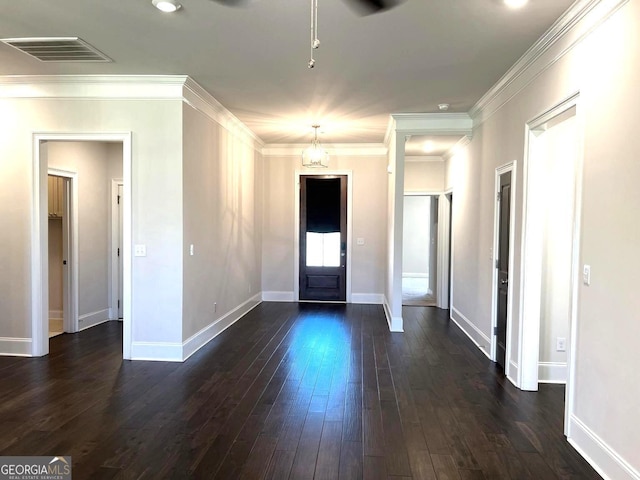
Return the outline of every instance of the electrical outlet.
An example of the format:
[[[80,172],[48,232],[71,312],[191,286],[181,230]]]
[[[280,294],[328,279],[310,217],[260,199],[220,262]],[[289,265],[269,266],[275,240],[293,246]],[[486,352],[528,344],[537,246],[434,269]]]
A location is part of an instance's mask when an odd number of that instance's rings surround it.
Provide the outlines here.
[[[560,352],[565,352],[566,350],[566,338],[562,337],[557,337],[556,344],[556,350]]]
[[[214,313],[217,312],[217,303],[214,302]]]

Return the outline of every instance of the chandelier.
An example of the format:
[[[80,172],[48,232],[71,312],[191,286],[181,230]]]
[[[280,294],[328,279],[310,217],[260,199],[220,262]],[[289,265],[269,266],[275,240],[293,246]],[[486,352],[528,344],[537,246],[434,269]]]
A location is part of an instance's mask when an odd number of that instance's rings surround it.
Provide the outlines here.
[[[302,151],[302,164],[304,167],[315,168],[327,168],[329,161],[329,153],[323,148],[318,139],[318,131],[319,125],[313,125],[314,131],[314,137],[311,143],[311,145]]]

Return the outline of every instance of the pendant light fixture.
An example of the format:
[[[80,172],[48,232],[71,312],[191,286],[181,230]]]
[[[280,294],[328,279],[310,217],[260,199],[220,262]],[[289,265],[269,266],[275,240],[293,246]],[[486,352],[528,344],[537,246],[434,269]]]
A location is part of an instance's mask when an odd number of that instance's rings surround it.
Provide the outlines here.
[[[310,146],[302,151],[302,166],[310,168],[327,168],[329,161],[329,153],[323,148],[318,139],[318,131],[319,125],[313,125],[314,131],[314,138]]]

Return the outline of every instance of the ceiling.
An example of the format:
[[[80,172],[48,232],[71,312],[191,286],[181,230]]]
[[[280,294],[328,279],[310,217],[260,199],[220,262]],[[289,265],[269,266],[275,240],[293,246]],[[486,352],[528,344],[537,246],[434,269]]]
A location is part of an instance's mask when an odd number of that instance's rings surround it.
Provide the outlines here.
[[[340,0],[319,0],[319,27],[320,49],[315,52],[316,67],[308,70],[310,1],[302,0],[255,0],[235,9],[207,0],[180,0],[184,8],[172,15],[155,10],[150,0],[31,0],[3,2],[0,24],[0,37],[78,36],[112,58],[114,63],[43,63],[0,43],[0,75],[47,74],[186,74],[193,78],[267,143],[303,143],[312,137],[311,124],[321,123],[324,142],[341,143],[382,142],[390,113],[438,112],[438,103],[450,103],[449,112],[466,112],[551,25],[571,4],[573,0],[532,0],[521,10],[510,10],[499,0],[408,0],[390,11],[362,17]]]

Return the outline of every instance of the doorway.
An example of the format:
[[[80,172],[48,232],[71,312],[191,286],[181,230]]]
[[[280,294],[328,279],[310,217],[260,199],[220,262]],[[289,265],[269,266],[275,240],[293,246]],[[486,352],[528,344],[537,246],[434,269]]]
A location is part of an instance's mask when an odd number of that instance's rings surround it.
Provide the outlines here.
[[[402,304],[409,306],[437,306],[438,264],[438,222],[439,200],[437,195],[405,194],[403,209],[403,261],[402,284]]]
[[[299,301],[330,301],[347,302],[347,189],[348,183],[346,175],[304,175],[300,177],[299,258]]]
[[[72,239],[69,228],[73,223],[71,218],[72,210],[70,204],[70,198],[72,190],[71,180],[75,175],[59,171],[51,170],[48,175],[47,189],[48,193],[48,279],[49,295],[48,334],[49,338],[56,336],[69,331],[69,321],[72,316],[70,306],[72,297],[71,292],[71,274],[68,263],[72,249],[70,244]]]
[[[94,308],[90,302],[103,293],[96,294],[93,269],[105,267],[110,263],[107,259],[107,239],[108,185],[106,179],[108,168],[104,165],[92,167],[104,180],[94,184],[83,172],[82,179],[84,192],[95,192],[98,185],[101,192],[96,198],[103,203],[100,212],[90,204],[82,203],[87,218],[84,247],[78,247],[79,200],[78,172],[59,168],[59,164],[73,165],[76,157],[60,155],[59,146],[69,144],[86,146],[95,144],[116,145],[120,164],[120,175],[124,189],[124,201],[122,211],[123,244],[122,248],[123,292],[123,358],[131,358],[131,253],[130,249],[131,239],[130,221],[131,217],[130,187],[131,155],[131,134],[34,134],[33,163],[34,187],[33,191],[32,258],[32,356],[42,356],[49,353],[49,317],[51,288],[49,280],[49,174],[69,178],[63,182],[63,199],[66,194],[66,210],[62,216],[63,230],[68,232],[68,241],[61,242],[68,245],[68,251],[63,255],[63,268],[69,280],[61,282],[64,289],[63,300],[64,332],[75,332],[110,319],[107,296],[107,281],[105,272],[104,307]],[[86,249],[98,244],[105,246],[105,254],[102,261],[88,262],[83,270],[87,279],[83,281],[78,274],[79,250],[86,256]],[[104,215],[103,230],[94,228],[97,215]],[[87,288],[86,294],[78,295],[79,284]]]
[[[565,434],[568,434],[569,419],[573,406],[572,371],[577,315],[577,298],[580,275],[579,262],[582,159],[582,141],[583,121],[578,108],[578,94],[542,115],[528,125],[528,155],[525,170],[524,228],[523,237],[521,324],[520,332],[521,352],[521,389],[537,391],[539,383],[566,383],[565,422]]]
[[[502,369],[505,375],[509,375],[509,366],[511,318],[510,311],[513,288],[511,288],[510,273],[512,269],[513,234],[514,220],[513,213],[514,191],[514,180],[516,168],[515,161],[497,169],[495,174],[496,196],[494,228],[494,242],[492,250],[492,258],[494,262],[493,287],[493,336],[491,344],[491,357]]]

